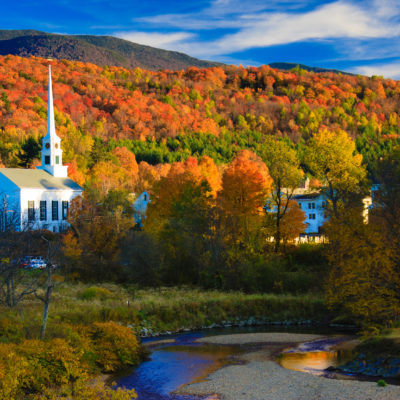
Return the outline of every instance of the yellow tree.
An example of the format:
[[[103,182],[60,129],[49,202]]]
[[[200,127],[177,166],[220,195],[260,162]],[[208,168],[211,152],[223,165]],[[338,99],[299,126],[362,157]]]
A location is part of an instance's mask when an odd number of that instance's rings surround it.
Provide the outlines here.
[[[145,226],[145,233],[156,237],[165,255],[165,273],[167,281],[175,283],[198,283],[202,266],[202,261],[205,252],[204,245],[209,225],[210,210],[214,200],[211,195],[212,191],[196,158],[190,157],[187,161],[174,163],[165,177],[161,178],[154,188],[152,201],[149,208]]]
[[[108,199],[106,197],[102,203],[93,203],[91,198],[85,198],[77,197],[71,204],[68,219],[72,229],[63,236],[63,253],[69,262],[70,268],[73,272],[78,272],[83,278],[89,279],[96,275],[96,279],[108,279],[118,277],[118,261],[120,250],[119,242],[134,225],[134,221],[130,214],[126,212],[123,205],[113,205],[107,210]]]
[[[221,188],[221,175],[217,166],[214,162],[213,159],[205,155],[200,161],[199,165],[201,170],[202,175],[205,177],[211,189],[213,197],[215,197],[217,193]]]
[[[329,307],[356,317],[359,322],[365,322],[369,324],[380,323],[390,323],[400,311],[400,299],[398,294],[400,289],[400,276],[396,266],[394,249],[387,240],[382,229],[382,225],[374,223],[364,224],[361,206],[353,209],[347,208],[338,218],[333,217],[326,227],[329,238],[329,243],[327,249],[327,258],[331,265],[331,269],[325,291],[327,303]]]
[[[136,182],[135,192],[139,194],[145,191],[152,192],[155,185],[161,178],[166,176],[171,168],[171,164],[161,164],[154,166],[143,161],[139,163],[138,170],[138,178]]]
[[[294,149],[285,141],[272,138],[268,138],[265,143],[263,157],[273,181],[273,188],[267,204],[275,226],[273,235],[275,240],[275,252],[279,251],[280,244],[282,237],[282,230],[281,226],[286,214],[289,210],[289,206],[295,190],[299,185],[303,176],[303,172],[300,167],[300,162]],[[292,212],[295,210],[292,206]]]
[[[133,191],[136,181],[137,181],[139,168],[134,154],[125,147],[117,147],[111,152],[118,160],[120,165],[124,170],[128,181],[127,185],[130,190]]]
[[[312,137],[306,149],[304,156],[304,161],[314,176],[324,184],[327,185],[326,195],[335,215],[338,215],[338,208],[340,200],[344,198],[346,194],[356,191],[358,186],[364,179],[366,175],[365,167],[362,164],[362,155],[357,153],[354,141],[348,135],[345,131],[341,130],[335,131],[331,131],[327,129],[322,129]]]

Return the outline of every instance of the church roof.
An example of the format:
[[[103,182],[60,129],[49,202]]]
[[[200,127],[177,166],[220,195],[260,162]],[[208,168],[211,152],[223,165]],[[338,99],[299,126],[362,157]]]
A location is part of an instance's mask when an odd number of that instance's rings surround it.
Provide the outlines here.
[[[72,180],[68,178],[55,177],[44,170],[38,169],[5,168],[0,168],[0,173],[2,174],[20,188],[28,188],[50,190],[69,190],[82,191],[83,189],[76,183]]]
[[[319,191],[316,192],[306,193],[298,195],[293,196],[293,199],[296,200],[310,200],[315,199],[322,195]]]

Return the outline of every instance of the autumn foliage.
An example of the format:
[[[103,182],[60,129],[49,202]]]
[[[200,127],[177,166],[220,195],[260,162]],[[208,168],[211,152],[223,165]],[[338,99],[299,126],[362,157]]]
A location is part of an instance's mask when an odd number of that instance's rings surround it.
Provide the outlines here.
[[[134,154],[138,163],[142,161],[154,164],[186,160],[190,155],[198,156],[208,155],[218,163],[231,161],[241,149],[248,148],[261,155],[264,138],[270,135],[287,138],[297,145],[307,141],[316,133],[326,128],[332,131],[343,129],[356,141],[358,151],[362,153],[371,171],[376,160],[387,153],[393,144],[399,142],[399,117],[400,87],[397,81],[382,78],[307,72],[298,68],[291,71],[278,71],[267,66],[246,68],[230,66],[201,69],[193,67],[186,70],[153,72],[140,69],[127,70],[121,67],[100,67],[92,64],[62,60],[52,62],[56,123],[56,130],[63,140],[64,161],[70,165],[70,172],[79,183],[90,177],[94,164],[101,163],[93,172],[95,180],[104,174],[107,179],[120,179],[121,171],[113,167],[110,162],[125,170],[131,166],[135,172],[133,156],[128,151]],[[33,57],[28,59],[14,56],[0,57],[0,162],[9,167],[19,165],[21,148],[28,139],[39,141],[46,131],[47,99],[47,60]],[[27,157],[31,165],[35,165],[37,154]],[[110,175],[103,173],[110,167]],[[129,186],[135,183],[129,179]]]
[[[106,372],[114,372],[127,365],[136,365],[140,359],[140,349],[136,338],[131,329],[120,325],[114,322],[96,323],[91,327],[83,327],[75,326],[67,339],[56,338],[46,341],[33,339],[25,340],[18,344],[0,344],[0,398],[14,400],[22,398],[39,399],[58,399],[61,393],[70,393],[72,381],[77,390],[87,394],[82,399],[96,399],[100,398],[121,399],[131,399],[135,395],[134,391],[129,392],[132,397],[123,397],[123,391],[116,392],[109,390],[99,383],[92,386],[88,385],[87,380],[100,370]],[[101,394],[108,397],[95,397]],[[64,335],[68,335],[68,328]]]

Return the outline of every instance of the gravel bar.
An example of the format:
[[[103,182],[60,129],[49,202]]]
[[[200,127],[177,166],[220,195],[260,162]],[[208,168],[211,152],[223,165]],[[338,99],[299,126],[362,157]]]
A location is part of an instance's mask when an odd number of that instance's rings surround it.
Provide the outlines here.
[[[181,394],[196,395],[202,396],[208,395],[210,399],[233,400],[400,400],[400,387],[392,385],[379,388],[375,382],[329,379],[300,372],[285,369],[272,360],[252,361],[251,352],[247,353],[239,356],[243,360],[251,361],[241,365],[232,365],[226,366],[209,375],[205,381],[184,386],[177,391]],[[278,343],[295,343],[318,339],[323,336],[312,335],[277,333],[262,333],[258,334],[228,335],[200,339],[201,342],[224,344]]]
[[[253,344],[262,343],[286,343],[284,344],[306,342],[324,338],[327,336],[311,334],[300,334],[272,332],[269,333],[258,333],[223,335],[212,336],[200,338],[196,340],[197,342],[214,344],[229,345]]]

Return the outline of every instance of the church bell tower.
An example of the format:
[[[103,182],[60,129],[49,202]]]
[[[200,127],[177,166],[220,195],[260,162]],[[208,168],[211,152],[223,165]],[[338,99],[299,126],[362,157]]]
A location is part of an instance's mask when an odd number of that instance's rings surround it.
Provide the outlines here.
[[[67,171],[68,167],[62,165],[62,158],[61,139],[57,136],[55,127],[52,86],[51,71],[51,67],[49,64],[48,102],[48,113],[47,134],[42,140],[42,145],[41,158],[42,164],[38,168],[46,171],[55,177],[67,177]]]

